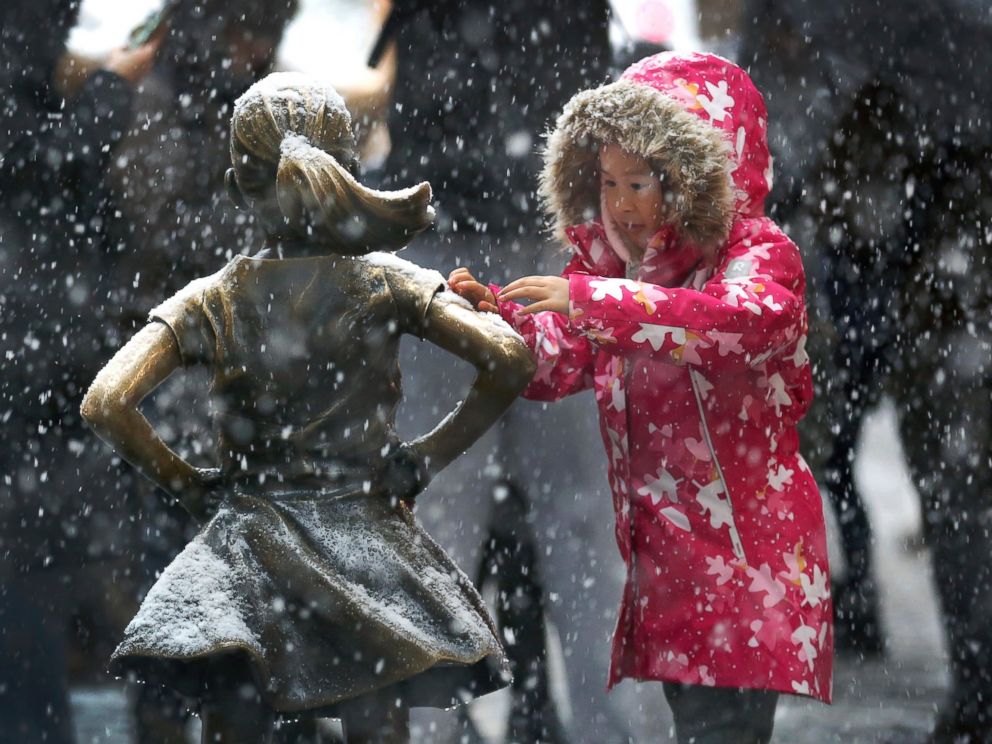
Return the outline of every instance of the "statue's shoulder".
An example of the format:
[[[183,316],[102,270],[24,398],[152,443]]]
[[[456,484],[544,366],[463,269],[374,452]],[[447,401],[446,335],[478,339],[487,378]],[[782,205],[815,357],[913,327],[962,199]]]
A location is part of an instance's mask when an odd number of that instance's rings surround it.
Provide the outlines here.
[[[421,335],[423,330],[423,321],[435,296],[447,288],[447,284],[441,273],[398,257],[391,253],[376,252],[368,254],[360,259],[374,269],[382,272],[383,277],[394,299],[403,327],[411,332]]]
[[[438,287],[447,286],[444,278],[439,271],[424,267],[387,252],[372,252],[361,258],[371,266],[381,270],[391,286],[395,283],[407,283],[423,287],[431,288],[436,292]]]
[[[205,297],[212,289],[227,285],[231,282],[236,261],[233,260],[213,274],[198,278],[193,280],[173,295],[152,309],[149,314],[149,318],[157,318],[170,317],[180,312],[189,311],[192,307],[201,305]]]

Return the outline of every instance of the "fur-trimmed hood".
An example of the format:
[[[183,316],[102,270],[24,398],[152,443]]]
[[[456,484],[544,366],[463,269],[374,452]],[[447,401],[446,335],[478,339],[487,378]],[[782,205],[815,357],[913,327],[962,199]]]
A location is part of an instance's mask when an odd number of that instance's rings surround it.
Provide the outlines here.
[[[600,213],[599,145],[610,142],[654,162],[672,193],[676,232],[680,240],[702,247],[716,248],[725,241],[736,216],[762,216],[771,180],[771,162],[766,139],[766,109],[762,97],[744,70],[717,55],[693,53],[662,53],[645,58],[628,68],[617,82],[576,94],[564,109],[548,139],[540,185],[542,199],[557,234],[564,235],[564,228],[596,218]]]

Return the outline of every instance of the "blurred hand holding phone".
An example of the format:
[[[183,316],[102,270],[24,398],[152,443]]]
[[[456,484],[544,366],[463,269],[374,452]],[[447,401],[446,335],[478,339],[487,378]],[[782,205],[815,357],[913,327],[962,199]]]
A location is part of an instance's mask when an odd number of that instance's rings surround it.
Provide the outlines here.
[[[132,84],[137,84],[151,71],[160,45],[168,30],[168,23],[175,7],[174,0],[166,0],[161,7],[153,11],[129,33],[127,45],[109,53],[103,65],[104,68],[119,75]]]
[[[167,24],[175,6],[174,2],[166,0],[162,6],[152,11],[136,26],[132,30],[129,35],[127,48],[134,50],[149,42],[155,37],[160,38],[167,29]]]

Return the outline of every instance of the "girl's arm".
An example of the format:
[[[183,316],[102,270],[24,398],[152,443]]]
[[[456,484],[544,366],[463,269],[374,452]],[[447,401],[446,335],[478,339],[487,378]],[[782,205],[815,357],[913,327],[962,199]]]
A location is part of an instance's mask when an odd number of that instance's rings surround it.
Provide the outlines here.
[[[139,410],[141,401],[168,378],[182,363],[178,345],[173,334],[165,324],[155,322],[148,325],[137,333],[111,360],[99,373],[86,394],[81,407],[82,416],[99,436],[144,475],[168,492],[179,497],[181,503],[192,515],[201,521],[207,517],[210,506],[207,501],[212,471],[198,469],[183,460],[165,444]]]
[[[557,312],[538,312],[534,305],[524,306],[509,300],[495,299],[501,288],[495,285],[485,286],[477,282],[466,269],[458,269],[450,275],[449,283],[454,291],[469,300],[480,309],[499,313],[523,338],[536,360],[536,373],[522,395],[529,400],[554,401],[592,387],[595,350],[587,338],[570,327],[567,316]],[[567,277],[571,272],[585,269],[580,259],[574,258],[562,275]],[[555,277],[547,277],[551,279],[565,280]]]
[[[456,297],[442,292],[430,303],[422,337],[474,365],[478,374],[465,400],[432,431],[408,445],[421,462],[425,463],[429,476],[435,475],[474,443],[499,417],[527,385],[534,373],[534,360],[523,341],[502,324],[469,308]]]
[[[662,287],[644,282],[576,274],[569,276],[570,321],[601,348],[620,354],[644,354],[676,363],[710,367],[754,366],[787,349],[801,347],[801,337],[805,332],[804,292],[805,282],[798,248],[768,220],[746,220],[736,231],[719,269],[701,289]]]

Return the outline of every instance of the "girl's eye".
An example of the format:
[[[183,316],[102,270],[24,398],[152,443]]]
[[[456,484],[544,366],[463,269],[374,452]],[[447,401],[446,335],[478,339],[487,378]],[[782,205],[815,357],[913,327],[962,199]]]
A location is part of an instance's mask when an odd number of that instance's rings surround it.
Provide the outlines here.
[[[604,179],[602,182],[604,186],[610,187],[611,188],[616,186],[616,182],[614,180],[608,179]]]
[[[649,183],[634,182],[630,184],[631,189],[635,191],[639,191],[645,189],[649,187]]]

